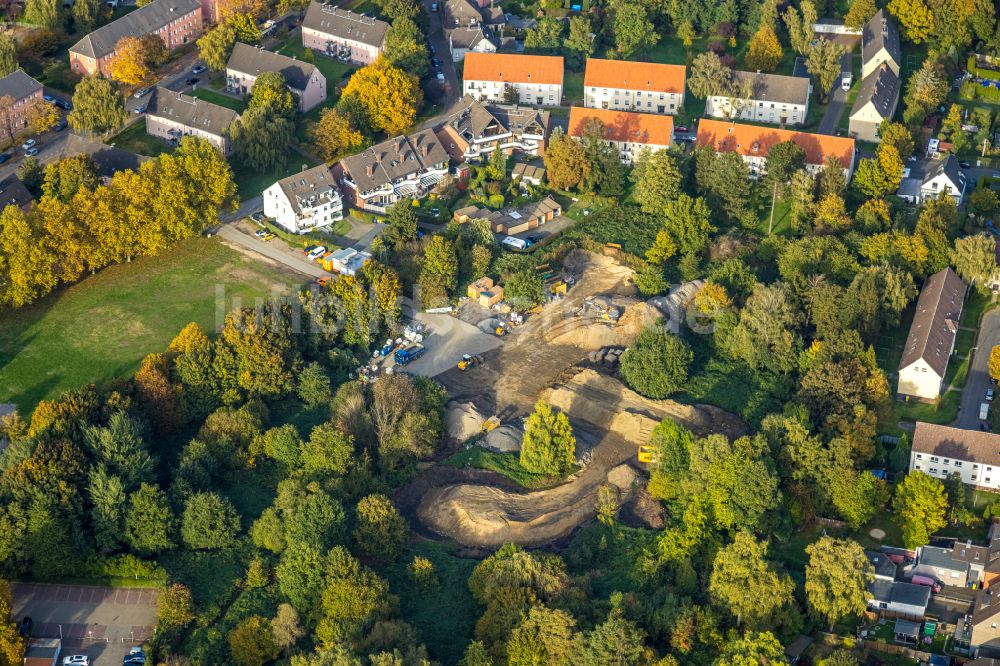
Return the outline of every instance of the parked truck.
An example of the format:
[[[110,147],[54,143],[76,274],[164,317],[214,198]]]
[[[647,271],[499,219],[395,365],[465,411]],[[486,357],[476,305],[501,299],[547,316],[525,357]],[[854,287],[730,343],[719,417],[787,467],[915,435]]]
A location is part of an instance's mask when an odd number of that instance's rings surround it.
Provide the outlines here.
[[[422,355],[425,350],[424,346],[419,344],[413,344],[405,348],[395,351],[394,358],[396,365],[405,366]]]
[[[979,414],[979,420],[986,420],[988,417],[989,407],[989,403],[981,403]]]

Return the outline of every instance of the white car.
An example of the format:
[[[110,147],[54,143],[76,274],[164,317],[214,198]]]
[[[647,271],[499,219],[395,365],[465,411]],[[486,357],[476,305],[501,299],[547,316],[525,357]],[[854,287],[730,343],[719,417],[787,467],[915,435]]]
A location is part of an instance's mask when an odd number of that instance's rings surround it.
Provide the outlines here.
[[[62,662],[64,666],[90,666],[89,657],[85,655],[72,655],[64,658]]]
[[[26,151],[35,146],[37,142],[35,139],[29,139],[22,144],[21,148]]]
[[[310,261],[314,261],[323,256],[326,252],[325,246],[318,246],[308,253],[307,257]]]

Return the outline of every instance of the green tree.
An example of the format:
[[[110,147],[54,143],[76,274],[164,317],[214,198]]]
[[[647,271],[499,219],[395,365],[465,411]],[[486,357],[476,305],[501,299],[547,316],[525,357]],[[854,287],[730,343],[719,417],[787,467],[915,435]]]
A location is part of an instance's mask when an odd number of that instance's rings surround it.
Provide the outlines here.
[[[355,526],[353,534],[355,542],[360,550],[370,558],[386,561],[395,560],[400,554],[408,533],[408,528],[405,520],[389,499],[383,495],[375,494],[363,498],[357,503]]]
[[[789,182],[794,174],[805,167],[805,152],[799,145],[792,141],[784,141],[773,146],[769,149],[765,159],[766,173],[766,181],[771,185],[777,185],[783,189],[784,185]]]
[[[783,16],[793,50],[802,56],[807,56],[812,49],[813,35],[814,35],[812,27],[818,18],[816,8],[811,0],[801,0],[801,15],[795,7],[788,7]]]
[[[793,602],[794,582],[786,575],[779,574],[766,562],[767,545],[746,533],[740,532],[735,535],[732,543],[719,551],[714,561],[708,589],[711,597],[723,610],[727,610],[736,616],[738,627],[744,621],[752,628],[766,627],[774,624],[774,619],[783,607]]]
[[[279,113],[272,106],[258,106],[247,109],[232,127],[232,139],[236,156],[245,165],[258,172],[266,172],[276,168],[283,168],[287,161],[289,150],[294,134],[294,122]]]
[[[323,472],[329,474],[345,474],[351,466],[354,453],[353,444],[350,437],[345,434],[330,422],[316,426],[303,446],[302,451],[303,465],[306,472]]]
[[[549,404],[540,400],[536,404],[525,425],[525,433],[520,451],[520,463],[529,472],[551,476],[565,476],[575,463],[575,453],[576,441],[567,417],[565,413],[554,411]]]
[[[553,188],[560,189],[578,188],[583,182],[590,168],[580,142],[574,140],[564,133],[560,127],[552,132],[543,158],[548,182]]]
[[[99,167],[92,156],[84,154],[64,158],[45,167],[42,189],[44,195],[56,198],[65,203],[69,203],[81,188],[89,193],[94,191],[100,182]]]
[[[118,549],[124,522],[125,489],[119,477],[109,474],[103,466],[99,466],[91,472],[88,489],[92,505],[91,516],[95,545],[103,552],[107,553]]]
[[[888,143],[895,147],[899,156],[904,159],[909,157],[914,152],[915,144],[912,133],[904,124],[885,120],[879,126],[880,143],[884,144]]]
[[[507,663],[511,666],[533,666],[539,664],[572,664],[575,653],[575,619],[563,610],[551,610],[542,605],[536,605],[529,610],[526,618],[513,630],[507,643]]]
[[[392,247],[398,250],[403,244],[416,240],[417,236],[417,219],[414,212],[412,199],[406,198],[398,200],[389,210],[386,221],[387,227],[381,237]]]
[[[224,71],[236,42],[236,30],[229,21],[218,24],[197,40],[199,57],[206,66],[215,71]]]
[[[361,565],[346,549],[338,546],[330,551],[326,573],[326,583],[322,590],[322,605],[323,617],[316,633],[322,641],[325,636],[354,636],[386,612],[389,601],[389,588],[387,583],[368,568]]]
[[[272,110],[276,116],[290,120],[294,119],[297,109],[297,104],[294,96],[287,86],[283,75],[279,72],[262,72],[255,80],[250,92],[250,98],[247,105],[248,109],[266,108]]]
[[[638,50],[654,45],[658,42],[659,37],[652,22],[648,18],[646,10],[640,3],[625,3],[618,6],[615,12],[613,22],[613,32],[616,47],[619,55],[623,57],[631,56]]]
[[[905,547],[914,548],[927,544],[931,535],[946,525],[947,498],[943,484],[938,480],[920,471],[915,471],[910,473],[897,485],[893,504],[897,519],[900,524]]]
[[[432,284],[442,287],[447,293],[455,289],[458,270],[458,261],[454,243],[441,235],[434,235],[424,249],[424,256],[420,279],[422,288]]]
[[[689,347],[683,340],[671,334],[661,327],[651,326],[643,329],[633,345],[628,348],[621,358],[621,374],[628,386],[642,395],[652,398],[663,399],[680,389],[687,379],[688,371],[693,355]]]
[[[298,384],[297,393],[301,400],[310,407],[314,407],[329,401],[332,396],[330,378],[323,366],[316,362],[312,362],[304,367],[298,377]]]
[[[989,282],[996,271],[995,249],[996,245],[994,237],[986,233],[980,233],[954,239],[954,248],[951,253],[951,263],[958,275],[968,282],[975,285],[980,292],[985,295],[989,292],[990,286]]]
[[[514,309],[521,311],[527,310],[544,300],[544,282],[539,274],[532,270],[521,270],[510,276],[504,283],[504,297]]]
[[[713,662],[713,666],[780,666],[788,663],[784,653],[784,648],[775,636],[770,632],[747,632],[742,638],[732,641],[726,644],[720,656]]]
[[[535,26],[527,30],[524,43],[526,48],[543,52],[556,52],[562,44],[564,23],[555,17],[544,17],[537,22]]]
[[[411,17],[404,17],[395,18],[385,36],[384,56],[395,66],[401,70],[422,78],[427,74],[430,59],[427,44],[423,33]]]
[[[840,60],[846,51],[846,47],[825,38],[820,38],[808,50],[806,61],[807,72],[815,78],[821,99],[828,99],[834,85],[839,79],[841,75],[841,69]]]
[[[233,28],[237,41],[247,44],[255,45],[260,42],[262,35],[255,19],[252,15],[245,13],[237,13],[226,18],[226,22]]]
[[[192,549],[215,549],[228,547],[234,543],[240,529],[240,521],[239,516],[230,501],[210,491],[191,495],[185,503],[181,527],[181,536],[185,544]]]
[[[19,67],[17,55],[17,44],[11,32],[0,33],[0,77],[6,76],[16,71]]]
[[[813,612],[826,620],[831,628],[839,621],[859,616],[867,609],[867,587],[873,576],[873,568],[860,545],[850,540],[842,540],[825,536],[805,548],[810,560],[806,567],[805,589],[808,605]]]
[[[157,598],[157,621],[159,626],[168,629],[183,627],[192,621],[195,617],[192,594],[189,588],[179,583],[174,583],[161,590]]]
[[[309,544],[291,544],[282,554],[274,574],[280,591],[300,613],[309,616],[314,614],[319,604],[323,585],[323,569],[326,563],[318,549]]]
[[[497,148],[490,155],[486,168],[487,175],[491,180],[501,182],[506,181],[507,165],[507,155],[503,148]]]
[[[141,555],[153,555],[173,547],[172,535],[175,528],[175,520],[168,503],[165,493],[154,485],[143,483],[129,498],[129,502],[125,517],[124,537],[126,542],[133,551]]]
[[[874,0],[851,0],[850,6],[848,11],[844,18],[845,27],[856,30],[860,30],[875,14],[877,10]]]
[[[653,151],[642,150],[629,177],[634,184],[633,196],[645,213],[663,215],[670,207],[671,202],[675,200],[680,192],[682,177],[673,157],[666,151]]]
[[[927,59],[919,70],[911,75],[907,85],[904,97],[904,110],[903,114],[904,122],[912,127],[921,124],[930,113],[946,100],[949,88],[948,81],[941,66],[931,59]],[[912,0],[917,4],[922,0]]]
[[[734,443],[732,452],[717,456],[708,464],[709,476],[706,495],[711,505],[716,525],[723,529],[739,529],[753,532],[759,529],[766,513],[779,505],[781,497],[778,487],[779,480],[769,468],[766,460],[762,459],[753,442],[745,438]]]
[[[412,125],[422,101],[422,95],[417,77],[395,66],[384,56],[379,60],[358,70],[353,74],[342,92],[341,104],[355,104],[362,111],[367,125],[378,131],[382,131],[391,136]],[[355,123],[356,128],[363,126]]]
[[[919,44],[928,38],[933,27],[934,17],[924,0],[890,0],[887,6],[888,12],[897,18],[902,28],[903,35],[914,44]]]
[[[590,19],[586,16],[574,16],[569,19],[568,35],[563,42],[563,47],[567,52],[567,61],[570,68],[575,71],[582,69],[586,61],[594,52],[594,41]]]
[[[732,76],[732,70],[723,64],[717,53],[711,51],[707,51],[695,57],[688,72],[687,85],[692,94],[696,97],[703,99],[710,96],[714,96],[728,91]]]
[[[274,639],[270,624],[267,619],[258,615],[253,615],[240,622],[229,633],[227,637],[233,660],[241,666],[262,666],[280,655],[280,650]]]
[[[350,118],[335,107],[321,110],[318,122],[308,124],[308,131],[320,156],[327,162],[331,162],[361,146],[364,140],[362,134],[352,127]]]
[[[58,0],[28,0],[25,4],[22,16],[23,21],[40,27],[55,31],[63,28],[64,18],[64,13],[63,4]]]
[[[75,131],[93,136],[117,129],[124,125],[128,115],[124,107],[124,97],[115,85],[100,74],[85,77],[76,85],[72,100],[73,108],[67,116],[68,123]]]

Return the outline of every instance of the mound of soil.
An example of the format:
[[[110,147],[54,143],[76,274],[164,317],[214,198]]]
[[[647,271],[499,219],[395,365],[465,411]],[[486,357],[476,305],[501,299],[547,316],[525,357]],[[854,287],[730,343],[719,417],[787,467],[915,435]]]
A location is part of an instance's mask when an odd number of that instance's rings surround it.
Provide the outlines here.
[[[472,403],[449,402],[447,407],[445,418],[449,436],[454,439],[461,442],[479,433],[485,419]]]

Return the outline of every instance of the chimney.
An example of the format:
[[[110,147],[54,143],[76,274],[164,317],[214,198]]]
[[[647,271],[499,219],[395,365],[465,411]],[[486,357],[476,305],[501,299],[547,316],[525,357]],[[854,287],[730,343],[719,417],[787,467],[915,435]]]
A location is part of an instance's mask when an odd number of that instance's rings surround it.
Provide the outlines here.
[[[369,164],[366,169],[367,175],[370,178],[374,176],[375,165],[373,164]]]
[[[422,156],[426,158],[429,154],[429,146],[428,144],[424,144],[421,149]]]

